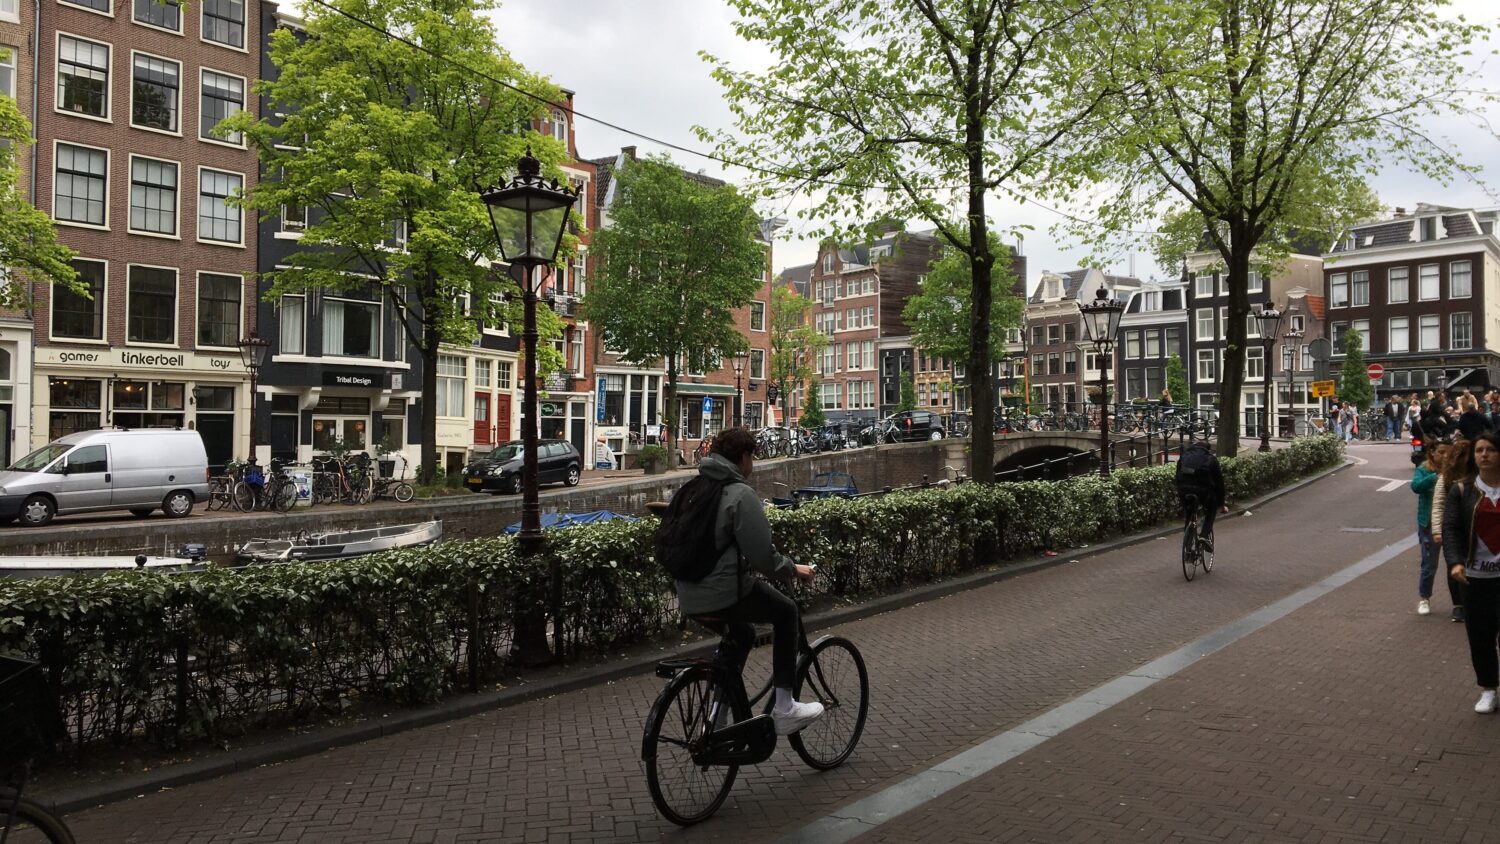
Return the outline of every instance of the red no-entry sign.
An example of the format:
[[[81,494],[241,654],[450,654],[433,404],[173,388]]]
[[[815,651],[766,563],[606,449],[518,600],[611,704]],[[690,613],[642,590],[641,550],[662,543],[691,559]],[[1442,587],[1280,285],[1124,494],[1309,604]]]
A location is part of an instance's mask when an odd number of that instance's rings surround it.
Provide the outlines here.
[[[1378,363],[1370,363],[1367,368],[1367,376],[1371,382],[1379,382],[1383,379],[1384,369],[1382,365]]]

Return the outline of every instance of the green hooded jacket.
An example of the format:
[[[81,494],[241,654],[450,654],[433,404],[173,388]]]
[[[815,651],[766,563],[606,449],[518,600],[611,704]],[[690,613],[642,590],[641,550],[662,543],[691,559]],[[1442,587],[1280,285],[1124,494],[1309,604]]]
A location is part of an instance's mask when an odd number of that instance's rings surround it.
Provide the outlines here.
[[[752,487],[747,484],[736,466],[718,454],[709,454],[699,465],[700,475],[731,482],[722,492],[716,519],[717,546],[723,549],[713,570],[699,582],[676,581],[681,611],[686,615],[715,612],[733,606],[750,588],[754,571],[772,578],[790,579],[794,574],[794,562],[775,550],[764,505]]]

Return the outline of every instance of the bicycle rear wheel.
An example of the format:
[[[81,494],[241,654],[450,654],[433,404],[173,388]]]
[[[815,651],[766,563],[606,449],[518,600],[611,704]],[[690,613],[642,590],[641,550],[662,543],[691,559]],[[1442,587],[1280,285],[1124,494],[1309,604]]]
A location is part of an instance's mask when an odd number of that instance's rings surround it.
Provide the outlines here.
[[[804,692],[810,692],[825,708],[823,716],[789,738],[789,743],[805,763],[818,770],[828,770],[840,765],[851,755],[861,736],[867,715],[869,686],[867,670],[861,655],[852,643],[840,637],[827,637],[816,643],[800,662],[794,693],[800,701]]]
[[[397,484],[394,488],[393,496],[399,502],[403,503],[410,502],[414,497],[414,489],[412,485],[406,482],[402,482]]]
[[[1184,528],[1182,546],[1182,570],[1186,581],[1194,580],[1198,563],[1199,551],[1198,528],[1198,519],[1195,513],[1187,522]]]
[[[9,844],[39,844],[46,841],[55,844],[75,844],[75,839],[69,829],[61,820],[30,800],[23,798],[17,800],[10,789],[0,789],[0,836]],[[4,826],[13,805],[15,814],[14,823],[9,826]]]
[[[290,481],[277,485],[271,497],[270,507],[277,512],[285,513],[291,510],[295,503],[297,495],[296,485]]]
[[[642,746],[648,786],[653,802],[662,816],[675,824],[686,826],[706,820],[717,810],[726,798],[737,774],[738,766],[700,765],[693,760],[694,751],[710,730],[710,709],[716,690],[713,672],[706,667],[687,670],[674,678],[658,697],[648,717]]]
[[[256,502],[255,490],[244,482],[240,481],[235,483],[231,495],[231,500],[235,508],[242,512],[250,512],[254,510]]]

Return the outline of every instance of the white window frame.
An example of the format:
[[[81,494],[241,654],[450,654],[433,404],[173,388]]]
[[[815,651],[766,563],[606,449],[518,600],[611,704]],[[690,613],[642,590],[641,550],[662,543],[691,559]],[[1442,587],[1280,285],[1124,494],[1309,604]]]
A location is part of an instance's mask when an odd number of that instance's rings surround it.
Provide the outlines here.
[[[1467,299],[1472,297],[1473,285],[1473,262],[1468,259],[1449,262],[1448,285],[1448,299]],[[1460,266],[1464,268],[1467,279],[1466,290],[1461,293],[1456,290],[1454,283],[1454,270]]]
[[[1457,311],[1449,314],[1449,349],[1454,351],[1463,350],[1469,350],[1473,348],[1473,341],[1474,321],[1472,312],[1462,311]],[[1468,317],[1467,339],[1462,346],[1458,343],[1457,320],[1459,316]]]
[[[468,358],[460,355],[438,354],[436,382],[433,397],[437,417],[444,419],[465,419],[468,415],[470,384],[468,374]],[[445,390],[449,389],[451,381],[459,381],[458,397],[460,413],[443,413],[445,409],[451,411],[453,407],[445,407],[451,397],[445,396]],[[445,362],[451,369],[453,361],[457,361],[462,370],[457,374],[444,371]]]
[[[1200,341],[1211,341],[1215,339],[1214,316],[1213,308],[1197,308],[1194,313],[1194,339]],[[1208,331],[1206,335],[1203,331],[1205,317],[1208,321]]]
[[[1217,362],[1214,350],[1210,349],[1200,349],[1196,351],[1195,372],[1195,381],[1199,383],[1209,383],[1216,380],[1214,376]],[[1206,376],[1204,370],[1206,364],[1208,370]]]
[[[242,53],[247,53],[250,31],[251,33],[250,19],[252,3],[248,0],[242,2],[241,37],[242,43],[239,47],[225,42],[207,38],[205,34],[207,28],[204,24],[204,19],[207,14],[207,2],[201,2],[197,4],[200,9],[199,20],[199,40],[203,43]]]
[[[158,0],[130,0],[131,7],[130,12],[130,19],[133,24],[161,32],[180,36],[184,35],[182,31],[184,18],[184,11],[180,2],[176,4],[178,11],[178,27],[174,29],[146,21],[141,20],[135,16],[135,9],[136,3],[154,4]]]
[[[1195,274],[1194,281],[1194,299],[1201,299],[1212,298],[1214,294],[1214,280],[1211,273],[1200,273]]]
[[[382,361],[385,350],[383,331],[386,322],[385,303],[383,298],[377,301],[331,296],[324,295],[321,300],[318,323],[321,330],[325,321],[324,314],[330,302],[349,303],[365,306],[375,306],[379,312],[375,322],[377,329],[374,335],[375,351],[373,355],[368,357],[344,355],[332,355],[328,353],[326,343],[322,344],[322,354],[324,358],[330,359],[356,361]]]
[[[1418,301],[1436,301],[1441,298],[1441,276],[1439,264],[1434,263],[1430,264],[1423,264],[1418,266]],[[1432,296],[1425,295],[1426,288],[1424,283],[1429,277],[1431,281]],[[1424,271],[1431,269],[1430,277],[1425,275]]]
[[[132,128],[181,138],[185,111],[183,107],[183,93],[184,83],[182,63],[175,59],[139,50],[130,50],[130,66],[129,123]],[[137,57],[143,57],[175,65],[177,69],[177,86],[175,108],[176,130],[161,129],[136,123],[134,114],[135,98],[134,82]]]
[[[303,357],[307,354],[308,315],[307,296],[302,294],[282,295],[276,304],[276,322],[278,330],[278,337],[276,355],[280,356]],[[289,299],[299,300],[301,307],[301,327],[298,345],[296,351],[290,351],[285,348],[289,334],[286,330],[283,314],[284,302]]]
[[[1423,314],[1418,317],[1418,351],[1438,351],[1441,347],[1441,317],[1436,314]],[[1427,343],[1425,332],[1429,319],[1436,335],[1431,345]]]
[[[108,148],[73,142],[53,139],[52,171],[52,219],[56,225],[69,226],[102,231],[110,231],[110,206],[112,197],[110,173],[112,165],[112,151]],[[100,224],[61,219],[57,216],[58,152],[61,146],[68,146],[103,153],[105,162],[103,208],[104,206],[104,223]]]
[[[1369,319],[1357,319],[1350,322],[1350,329],[1360,333],[1361,341],[1361,351],[1368,354],[1371,350],[1371,327]]]
[[[1349,306],[1349,279],[1347,273],[1334,273],[1329,275],[1329,289],[1328,308],[1344,308]],[[1339,298],[1342,291],[1342,299]]]
[[[88,6],[78,2],[72,2],[72,0],[58,0],[59,3],[63,5],[107,18],[114,18],[114,3],[110,2],[108,10],[102,10]]]
[[[1245,349],[1245,378],[1249,381],[1263,380],[1265,376],[1265,347],[1258,344],[1248,345]]]
[[[1219,306],[1217,315],[1219,328],[1218,339],[1222,340],[1227,339],[1227,306]]]
[[[1255,270],[1250,270],[1247,281],[1247,293],[1261,293],[1264,287],[1264,279],[1261,273]]]
[[[1217,295],[1222,296],[1229,296],[1228,273],[1227,269],[1218,273],[1218,286]]]
[[[240,140],[236,142],[204,134],[202,122],[204,95],[205,87],[203,81],[205,72],[238,80],[241,85],[241,95],[240,112],[248,110],[251,93],[251,82],[245,76],[207,66],[200,66],[199,73],[197,124],[196,134],[200,141],[236,149],[246,149],[246,138],[240,132]]]
[[[181,293],[182,270],[177,267],[139,263],[126,263],[126,290],[124,316],[126,322],[125,345],[132,347],[161,348],[180,348],[180,329],[182,304]],[[170,271],[173,275],[173,298],[172,341],[163,343],[129,340],[130,305],[132,289],[131,270],[135,268]]]
[[[1392,304],[1406,303],[1410,301],[1410,293],[1411,275],[1409,267],[1390,267],[1387,272],[1387,303]],[[1396,294],[1398,288],[1400,292],[1400,298]],[[1399,288],[1397,273],[1400,273],[1399,280]]]
[[[9,68],[9,89],[0,87],[0,95],[8,96],[15,100],[18,86],[18,72],[17,55],[20,48],[7,44],[0,44],[0,52],[6,55],[0,55],[0,68]],[[0,0],[0,4],[6,1]]]
[[[751,349],[749,355],[748,378],[753,381],[760,380],[765,380],[765,373],[766,351],[763,349]]]
[[[182,176],[182,167],[180,162],[168,159],[153,158],[132,153],[128,157],[128,162],[125,181],[130,190],[130,197],[127,203],[126,214],[127,230],[130,234],[172,240],[181,240]],[[173,165],[176,172],[176,182],[173,215],[174,231],[170,234],[144,229],[138,229],[133,226],[133,215],[134,165],[137,160]]]
[[[1349,303],[1350,307],[1365,306],[1370,305],[1370,282],[1368,270],[1354,270],[1350,272]],[[1363,294],[1362,301],[1358,293],[1362,290]]]
[[[77,118],[112,124],[113,107],[113,86],[115,82],[115,75],[113,70],[114,48],[112,43],[58,30],[55,35],[54,46],[53,76],[55,89],[53,101],[55,113]],[[107,51],[105,90],[104,99],[104,115],[100,116],[74,111],[63,108],[64,87],[61,82],[61,40],[67,38],[105,47]],[[79,6],[85,10],[101,14],[94,10]]]
[[[1411,351],[1410,318],[1405,316],[1391,317],[1388,321],[1387,351],[1392,354],[1405,353]],[[1401,342],[1397,343],[1398,335]]]
[[[20,19],[20,4],[19,0],[0,0],[0,21],[6,21],[15,23],[19,23]]]
[[[203,185],[204,173],[213,173],[238,177],[240,181],[240,189],[243,193],[246,183],[246,176],[241,172],[233,171],[199,165],[197,172],[196,194],[197,200],[197,212],[195,220],[195,238],[197,242],[210,245],[246,249],[245,226],[245,214],[243,208],[233,209],[239,212],[238,240],[233,242],[204,237],[202,224],[204,203]],[[226,207],[230,207],[226,201]]]
[[[508,360],[496,360],[494,387],[500,391],[512,391],[514,387],[515,362]]]
[[[1136,360],[1141,358],[1141,332],[1137,330],[1130,330],[1125,332],[1125,359],[1130,360]]]

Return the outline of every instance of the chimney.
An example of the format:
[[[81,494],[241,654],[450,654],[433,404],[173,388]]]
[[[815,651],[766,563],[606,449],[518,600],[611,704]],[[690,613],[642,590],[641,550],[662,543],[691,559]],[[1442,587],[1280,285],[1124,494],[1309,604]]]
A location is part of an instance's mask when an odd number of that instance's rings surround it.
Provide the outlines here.
[[[621,153],[633,161],[637,158],[637,149],[635,145],[621,147]]]
[[[1394,210],[1394,213],[1396,217],[1406,216],[1406,208],[1397,206]]]

